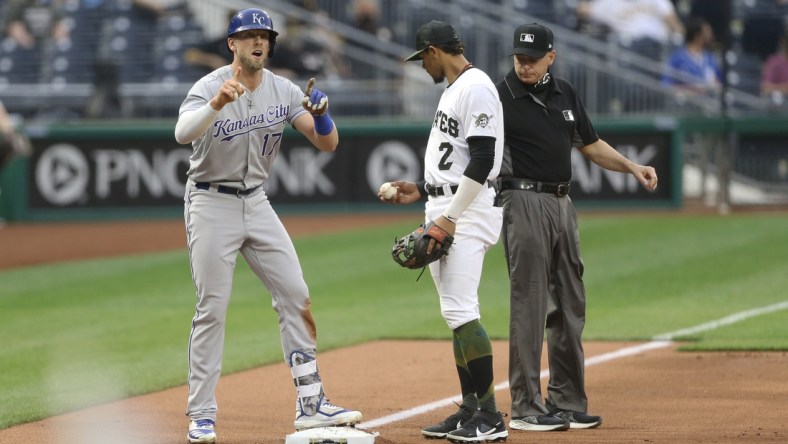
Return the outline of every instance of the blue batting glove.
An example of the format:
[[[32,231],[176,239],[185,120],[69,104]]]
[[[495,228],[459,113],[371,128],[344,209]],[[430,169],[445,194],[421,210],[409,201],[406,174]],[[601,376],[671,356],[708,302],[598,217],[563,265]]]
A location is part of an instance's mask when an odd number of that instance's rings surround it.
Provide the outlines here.
[[[328,99],[325,93],[316,88],[313,87],[315,80],[311,77],[305,91],[305,96],[302,100],[302,106],[308,111],[314,115],[320,116],[327,112],[328,104]]]

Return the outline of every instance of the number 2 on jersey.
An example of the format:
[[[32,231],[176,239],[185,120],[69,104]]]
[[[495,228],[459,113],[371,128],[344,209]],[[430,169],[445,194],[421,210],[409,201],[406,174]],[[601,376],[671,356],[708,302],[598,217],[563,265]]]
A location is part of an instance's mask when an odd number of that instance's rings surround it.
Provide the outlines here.
[[[439,170],[449,170],[454,162],[449,162],[448,160],[450,156],[453,151],[453,146],[448,142],[444,142],[439,145],[439,151],[445,151],[439,162],[438,166]]]
[[[272,154],[276,149],[282,137],[283,133],[279,132],[277,133],[267,133],[263,138],[263,144],[261,154],[263,157],[272,155]],[[270,150],[268,149],[269,145],[270,141]]]

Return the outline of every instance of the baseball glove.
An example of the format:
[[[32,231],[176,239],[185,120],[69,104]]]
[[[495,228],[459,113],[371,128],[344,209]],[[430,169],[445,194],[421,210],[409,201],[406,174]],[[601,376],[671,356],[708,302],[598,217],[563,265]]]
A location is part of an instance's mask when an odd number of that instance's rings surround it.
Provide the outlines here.
[[[392,254],[394,261],[406,268],[415,269],[423,268],[447,254],[455,238],[442,228],[436,225],[432,221],[426,224],[423,224],[414,231],[398,240],[396,240],[392,249]]]

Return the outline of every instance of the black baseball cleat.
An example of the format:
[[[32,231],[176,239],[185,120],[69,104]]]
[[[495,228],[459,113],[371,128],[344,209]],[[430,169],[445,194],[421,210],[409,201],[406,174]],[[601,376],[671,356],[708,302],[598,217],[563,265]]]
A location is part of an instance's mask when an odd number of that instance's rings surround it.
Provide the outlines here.
[[[601,416],[589,415],[586,413],[567,410],[555,410],[552,414],[557,417],[569,421],[570,429],[586,429],[595,428],[601,425],[602,421]]]
[[[425,427],[421,430],[422,435],[427,438],[444,439],[448,433],[458,429],[467,421],[471,419],[475,411],[466,406],[459,406],[459,410],[438,424]]]
[[[447,440],[454,443],[477,442],[505,442],[508,436],[508,432],[504,424],[502,413],[496,412],[476,411],[472,418],[465,422],[461,428],[450,432],[445,436]]]

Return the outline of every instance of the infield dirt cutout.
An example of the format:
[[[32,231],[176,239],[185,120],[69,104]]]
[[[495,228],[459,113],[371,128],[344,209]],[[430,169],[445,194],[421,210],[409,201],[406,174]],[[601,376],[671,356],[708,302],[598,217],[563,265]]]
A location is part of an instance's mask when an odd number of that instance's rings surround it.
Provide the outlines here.
[[[510,430],[508,443],[557,442],[590,443],[695,443],[788,442],[788,352],[697,353],[677,352],[678,343],[670,346],[589,366],[585,374],[590,413],[604,416],[603,425],[598,429],[561,432],[527,432]],[[319,353],[319,363],[327,394],[334,403],[362,411],[365,422],[459,395],[450,342],[446,341],[376,341]],[[0,443],[29,444],[49,443],[78,444],[186,443],[187,419],[184,415],[187,392],[185,385],[171,389],[94,407],[0,431]],[[107,222],[63,224],[11,225],[0,229],[0,244],[8,254],[0,256],[0,269],[46,262],[185,248],[185,234],[182,220]],[[283,443],[287,434],[293,433],[295,393],[287,366],[283,362],[222,377],[217,393],[220,408],[217,424],[218,444]],[[421,214],[354,214],[345,216],[289,217],[282,218],[292,236],[387,223],[397,219],[419,221]],[[457,407],[451,405],[369,429],[381,435],[374,442],[384,444],[436,443],[421,437],[419,429],[452,414]],[[496,385],[508,380],[507,341],[494,341]],[[586,359],[636,344],[632,343],[586,342]],[[495,392],[501,412],[511,412],[508,389]],[[542,368],[548,367],[543,355]]]

